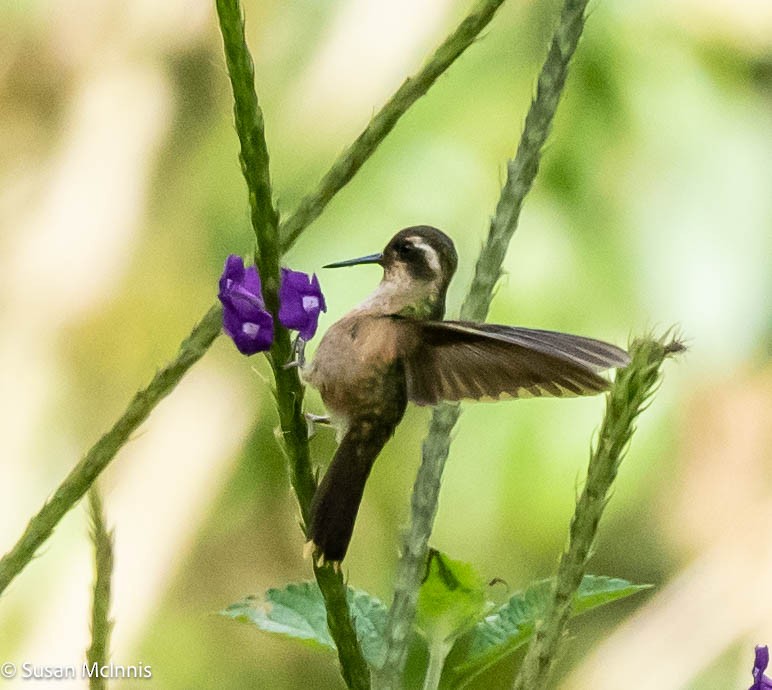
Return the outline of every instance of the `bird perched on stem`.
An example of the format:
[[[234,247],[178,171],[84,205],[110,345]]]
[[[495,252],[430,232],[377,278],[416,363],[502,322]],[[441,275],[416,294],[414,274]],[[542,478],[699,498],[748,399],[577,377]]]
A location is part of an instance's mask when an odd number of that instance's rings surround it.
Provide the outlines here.
[[[327,265],[325,269],[371,263],[382,265],[383,279],[372,294],[328,329],[319,345],[312,363],[302,369],[304,378],[319,391],[331,418],[340,427],[340,444],[314,496],[308,533],[308,550],[322,561],[340,562],[346,554],[366,482],[373,463],[403,417],[408,401],[421,405],[433,405],[443,401],[511,397],[593,395],[608,389],[609,383],[597,373],[629,362],[626,351],[598,340],[555,332],[472,322],[443,320],[447,288],[457,268],[457,254],[450,237],[432,226],[416,226],[400,230],[380,253]]]

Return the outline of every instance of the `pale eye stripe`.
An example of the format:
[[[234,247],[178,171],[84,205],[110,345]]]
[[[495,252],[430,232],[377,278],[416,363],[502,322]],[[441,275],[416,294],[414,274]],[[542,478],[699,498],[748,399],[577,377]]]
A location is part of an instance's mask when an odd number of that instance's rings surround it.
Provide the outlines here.
[[[441,267],[438,255],[434,248],[422,241],[420,237],[412,236],[405,239],[422,251],[426,257],[429,267],[436,273],[440,272]]]

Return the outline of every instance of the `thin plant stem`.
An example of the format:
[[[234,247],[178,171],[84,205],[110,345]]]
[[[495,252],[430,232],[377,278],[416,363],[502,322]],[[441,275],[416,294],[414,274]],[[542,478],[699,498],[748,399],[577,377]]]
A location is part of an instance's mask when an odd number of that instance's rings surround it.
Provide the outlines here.
[[[421,690],[438,690],[445,662],[453,645],[453,641],[442,640],[431,645],[429,649],[429,661],[423,685]]]
[[[507,166],[507,175],[486,240],[477,262],[473,281],[460,313],[462,319],[481,321],[486,318],[508,245],[516,229],[524,200],[531,188],[538,171],[542,149],[546,141],[566,80],[570,61],[578,44],[584,22],[585,0],[566,0],[545,61],[539,74],[536,95],[531,103],[515,157]],[[401,687],[420,583],[431,533],[437,509],[442,473],[449,453],[451,433],[460,415],[459,405],[444,403],[435,408],[422,449],[422,460],[416,479],[411,500],[411,523],[403,543],[402,553],[395,578],[395,591],[387,622],[385,663],[377,674],[376,687],[384,689]]]
[[[360,136],[347,148],[321,180],[316,190],[304,198],[293,215],[281,226],[282,247],[285,251],[294,243],[307,226],[315,220],[339,189],[347,184],[393,128],[405,112],[421,97],[427,92],[436,81],[465,50],[474,42],[480,33],[489,23],[504,0],[479,0],[471,11],[458,26],[441,44],[416,75],[407,78],[390,99],[372,119]]]
[[[268,151],[262,111],[259,105],[254,83],[255,78],[253,61],[246,42],[243,16],[239,0],[215,0],[223,42],[226,64],[234,99],[234,120],[240,144],[239,158],[242,172],[248,188],[252,227],[256,236],[258,248],[257,259],[262,283],[265,291],[275,296],[278,289],[279,271],[279,248],[276,239],[279,221],[279,216],[273,204]]]
[[[450,434],[460,415],[459,405],[450,403],[437,406],[432,415],[427,436],[423,443],[422,457],[411,498],[411,525],[403,541],[402,552],[395,576],[395,592],[387,621],[386,634],[386,653],[383,667],[374,674],[376,688],[402,688],[402,676],[415,613],[418,591],[424,570],[429,538],[437,508],[440,479],[451,441]]]
[[[175,359],[156,373],[148,386],[135,394],[125,411],[108,432],[102,436],[70,472],[51,497],[28,523],[23,534],[12,548],[0,561],[0,594],[28,564],[62,518],[83,496],[99,475],[159,402],[170,393],[190,367],[202,357],[221,330],[222,312],[219,306],[213,306],[182,343]]]
[[[648,405],[658,385],[661,367],[667,356],[684,350],[684,346],[676,340],[646,338],[634,341],[630,350],[631,362],[625,369],[618,371],[606,401],[606,411],[596,445],[591,454],[586,481],[571,521],[568,547],[561,557],[549,604],[543,619],[537,623],[535,633],[513,685],[515,690],[538,690],[549,687],[549,677],[557,656],[557,651],[571,613],[572,602],[582,580],[596,537],[600,520],[607,504],[609,491],[635,430],[635,420]]]
[[[216,4],[224,45],[227,66],[233,90],[236,131],[240,142],[240,162],[249,193],[252,226],[257,239],[256,262],[260,273],[266,307],[274,316],[275,333],[269,356],[275,380],[275,397],[279,414],[280,440],[289,464],[291,484],[299,502],[303,522],[307,523],[315,486],[310,460],[307,426],[302,411],[304,390],[296,368],[284,367],[293,356],[289,332],[278,321],[281,244],[278,230],[279,218],[271,196],[269,161],[262,114],[255,89],[253,63],[245,38],[244,21],[239,0],[217,0]],[[361,651],[352,622],[346,596],[346,587],[341,574],[330,568],[316,567],[314,573],[325,600],[330,631],[337,648],[341,673],[348,687],[363,690],[370,687],[370,673]]]
[[[96,485],[89,490],[89,513],[91,524],[91,538],[94,548],[95,576],[92,599],[91,633],[92,640],[86,656],[89,669],[89,689],[94,690],[105,690],[107,683],[106,677],[99,670],[108,663],[112,622],[109,618],[111,595],[111,579],[113,567],[113,533],[107,529],[105,516],[101,496]]]

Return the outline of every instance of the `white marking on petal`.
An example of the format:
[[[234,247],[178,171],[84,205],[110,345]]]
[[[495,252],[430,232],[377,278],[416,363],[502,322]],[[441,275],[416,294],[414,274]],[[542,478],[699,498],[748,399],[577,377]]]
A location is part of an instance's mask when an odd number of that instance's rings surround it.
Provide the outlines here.
[[[318,297],[314,296],[302,296],[302,307],[305,312],[308,312],[318,308],[320,303]]]
[[[242,332],[246,335],[253,338],[256,337],[260,330],[260,326],[258,324],[250,322],[245,322],[241,328]]]

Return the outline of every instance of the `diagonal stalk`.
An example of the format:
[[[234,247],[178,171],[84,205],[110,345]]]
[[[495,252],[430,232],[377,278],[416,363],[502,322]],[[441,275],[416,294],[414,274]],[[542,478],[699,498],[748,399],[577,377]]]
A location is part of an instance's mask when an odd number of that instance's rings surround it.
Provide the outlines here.
[[[82,497],[123,445],[127,443],[131,435],[148,416],[152,410],[176,385],[193,364],[200,359],[220,332],[223,314],[218,306],[213,306],[180,347],[177,357],[155,375],[148,386],[135,394],[125,411],[108,432],[101,437],[64,479],[53,495],[31,519],[17,543],[0,561],[0,594],[33,558],[37,550],[48,538],[61,519]]]
[[[508,165],[507,178],[499,199],[486,242],[477,261],[473,282],[461,309],[461,319],[483,321],[486,317],[509,243],[516,229],[523,202],[532,185],[538,171],[542,148],[547,138],[565,83],[570,63],[583,29],[586,0],[566,0],[545,61],[539,74],[536,95],[531,104],[515,157]],[[423,566],[437,508],[442,474],[449,451],[451,433],[460,415],[459,405],[446,403],[436,406],[422,450],[422,457],[411,500],[411,525],[405,538],[395,580],[395,592],[387,623],[385,664],[377,675],[377,688],[400,688],[402,680]]]
[[[374,117],[353,144],[346,149],[319,183],[318,188],[302,200],[295,213],[281,226],[282,246],[285,251],[292,245],[307,226],[315,220],[338,190],[348,183],[396,124],[402,116],[436,81],[450,66],[474,41],[505,0],[479,0],[471,11],[459,25],[442,43],[417,74],[407,79]]]
[[[569,530],[569,545],[561,558],[549,605],[542,621],[538,622],[535,632],[514,684],[514,690],[538,690],[549,687],[549,678],[556,659],[556,653],[571,613],[571,607],[585,571],[597,533],[600,520],[608,500],[608,494],[635,429],[635,419],[647,406],[657,387],[660,377],[660,369],[667,356],[684,351],[684,346],[676,340],[666,344],[666,339],[648,338],[634,341],[630,349],[631,363],[624,369],[619,371],[607,397],[606,410],[596,446],[590,458],[586,482],[576,507]]]

